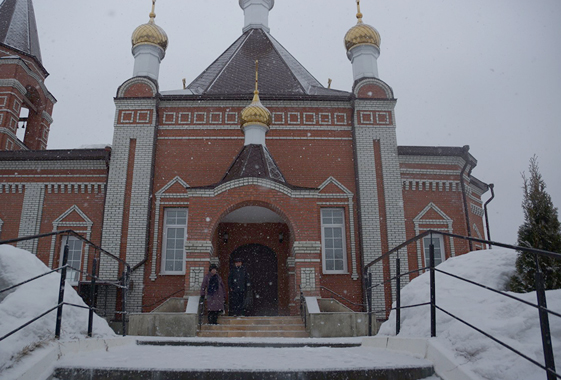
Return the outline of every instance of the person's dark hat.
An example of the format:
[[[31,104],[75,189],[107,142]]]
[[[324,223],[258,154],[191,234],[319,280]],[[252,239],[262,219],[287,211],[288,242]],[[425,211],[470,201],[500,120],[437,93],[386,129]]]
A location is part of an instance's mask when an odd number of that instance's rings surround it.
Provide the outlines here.
[[[243,264],[243,259],[239,257],[237,257],[234,259],[234,263],[237,262],[242,262]]]
[[[213,269],[218,269],[217,265],[213,264],[211,264],[209,268],[209,272]]]

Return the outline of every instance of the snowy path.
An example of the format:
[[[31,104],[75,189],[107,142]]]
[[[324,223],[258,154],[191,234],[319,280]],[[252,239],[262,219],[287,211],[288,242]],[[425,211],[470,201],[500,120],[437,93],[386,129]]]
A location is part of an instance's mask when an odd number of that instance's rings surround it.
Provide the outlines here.
[[[322,370],[335,369],[339,370],[352,369],[362,369],[402,367],[421,367],[433,365],[428,361],[402,354],[369,347],[333,348],[323,347],[277,348],[176,346],[148,346],[129,345],[83,354],[75,354],[67,355],[57,363],[58,367],[119,368],[136,369],[199,370],[267,370],[275,371],[290,370]],[[265,342],[262,338],[256,342]],[[308,342],[316,341],[309,338]]]

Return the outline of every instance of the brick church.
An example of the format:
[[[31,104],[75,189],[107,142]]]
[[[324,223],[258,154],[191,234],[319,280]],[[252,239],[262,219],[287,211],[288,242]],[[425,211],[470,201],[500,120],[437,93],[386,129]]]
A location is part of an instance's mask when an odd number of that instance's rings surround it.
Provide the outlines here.
[[[178,90],[159,89],[158,78],[168,45],[167,35],[155,21],[154,5],[148,21],[132,33],[133,74],[116,91],[113,143],[105,149],[48,150],[47,145],[56,100],[43,83],[48,73],[42,62],[32,0],[4,0],[0,5],[0,241],[71,228],[133,266],[130,312],[148,312],[169,297],[197,294],[203,277],[211,263],[218,264],[221,277],[226,280],[234,257],[242,257],[253,279],[255,315],[297,315],[300,291],[315,297],[332,297],[332,291],[359,305],[365,302],[363,266],[404,241],[428,229],[484,238],[482,196],[489,186],[471,175],[477,163],[467,147],[398,146],[394,111],[396,100],[391,87],[381,79],[377,67],[381,39],[377,30],[363,22],[359,7],[356,26],[351,19],[344,41],[354,79],[351,93],[322,86],[271,34],[267,20],[275,0],[239,0],[245,18],[242,33],[205,71]],[[65,237],[58,236],[18,243],[20,247],[31,251],[50,267],[58,267]],[[89,272],[94,252],[78,239],[70,238],[70,265]],[[437,262],[469,251],[468,243],[441,237],[435,239]],[[425,266],[425,241],[408,249],[404,272]],[[101,259],[100,277],[117,278],[120,272],[114,261]],[[380,281],[392,265],[373,267],[374,281]],[[379,306],[392,302],[381,289],[373,295]],[[78,272],[71,272],[70,279],[74,286],[87,279]]]

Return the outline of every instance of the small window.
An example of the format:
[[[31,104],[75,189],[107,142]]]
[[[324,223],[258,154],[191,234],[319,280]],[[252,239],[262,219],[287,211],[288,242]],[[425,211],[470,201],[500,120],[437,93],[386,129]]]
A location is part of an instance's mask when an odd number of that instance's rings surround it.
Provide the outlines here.
[[[67,264],[71,267],[77,269],[75,270],[68,268],[67,273],[67,281],[74,285],[77,284],[80,278],[80,272],[78,270],[81,270],[81,264],[83,241],[74,236],[64,236],[62,240],[60,260],[61,265],[62,265],[64,250],[67,241],[69,246]]]
[[[165,215],[163,235],[163,245],[162,249],[163,253],[163,268],[162,272],[166,274],[184,274],[185,254],[185,243],[187,235],[187,209],[169,208],[165,210]]]
[[[25,107],[21,107],[20,112],[20,114],[16,129],[16,134],[18,139],[23,142],[25,137],[27,124],[28,123],[29,115],[29,109]]]
[[[442,237],[441,235],[436,235],[432,234],[432,241],[434,248],[434,252],[435,266],[439,265],[444,259],[444,247]],[[425,260],[425,266],[429,268],[430,260],[430,253],[429,255],[430,250],[431,236],[427,236],[423,238],[423,244]]]
[[[322,240],[323,264],[323,269],[324,273],[346,273],[347,269],[347,263],[345,237],[344,220],[344,209],[321,209],[321,216]]]

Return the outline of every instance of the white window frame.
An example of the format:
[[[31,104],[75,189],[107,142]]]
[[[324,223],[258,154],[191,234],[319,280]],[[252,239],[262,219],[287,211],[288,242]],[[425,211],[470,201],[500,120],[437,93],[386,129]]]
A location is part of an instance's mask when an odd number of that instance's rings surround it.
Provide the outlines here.
[[[435,267],[441,263],[446,260],[444,241],[443,237],[439,234],[432,234],[432,238],[435,251]],[[430,234],[429,236],[424,237],[422,241],[423,250],[425,259],[425,267],[429,267],[430,261],[429,247],[431,238]]]
[[[164,222],[162,240],[162,252],[161,273],[165,275],[181,275],[185,274],[185,242],[187,238],[188,210],[187,208],[164,208]],[[180,259],[182,263],[181,270],[166,270],[167,256],[167,249],[168,231],[170,228],[179,229],[179,228],[183,229],[183,235],[184,237],[182,245],[182,258]],[[168,224],[168,213],[171,211],[185,211],[185,224]]]
[[[78,285],[81,276],[80,272],[82,268],[82,260],[84,253],[84,246],[83,241],[75,236],[63,236],[61,241],[60,260],[60,267],[63,263],[63,259],[64,251],[67,241],[72,242],[69,246],[69,255],[67,263],[70,266],[79,270],[79,272],[69,268],[67,270],[66,280],[73,285]],[[80,253],[78,263],[76,266],[76,260],[73,260],[71,256],[72,252],[72,243],[77,242],[80,244]]]
[[[328,274],[344,274],[348,273],[347,263],[348,259],[347,254],[347,246],[345,226],[345,208],[322,208],[320,214],[321,221],[322,265],[323,273]],[[342,255],[343,269],[327,269],[327,263],[326,230],[328,228],[339,228],[341,232],[342,251]],[[328,224],[324,223],[324,213],[328,211],[340,211],[342,219],[342,223]]]

